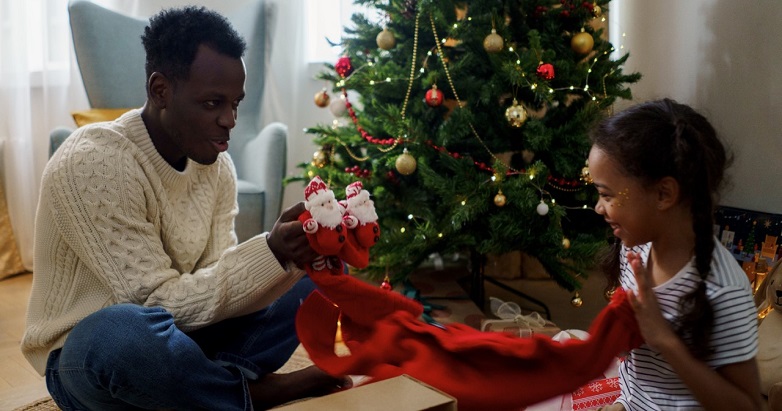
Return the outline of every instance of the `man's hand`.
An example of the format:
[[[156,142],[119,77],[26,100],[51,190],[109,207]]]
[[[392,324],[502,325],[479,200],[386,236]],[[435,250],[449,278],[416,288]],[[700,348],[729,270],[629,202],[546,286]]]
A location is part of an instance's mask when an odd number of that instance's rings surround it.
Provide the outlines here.
[[[303,229],[302,223],[297,219],[299,215],[305,211],[304,202],[300,202],[284,210],[267,237],[267,242],[268,246],[281,265],[285,266],[288,261],[295,263],[299,268],[303,268],[305,264],[312,262],[318,255],[310,246],[306,234]]]

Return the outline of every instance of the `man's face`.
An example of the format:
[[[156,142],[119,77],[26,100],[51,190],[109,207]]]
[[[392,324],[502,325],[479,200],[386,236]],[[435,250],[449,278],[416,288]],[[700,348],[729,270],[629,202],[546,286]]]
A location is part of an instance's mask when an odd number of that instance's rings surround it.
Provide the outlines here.
[[[161,114],[161,119],[164,135],[154,141],[156,146],[166,160],[174,167],[183,166],[186,157],[198,163],[206,165],[214,163],[219,153],[227,150],[230,131],[236,123],[238,105],[244,97],[245,69],[242,59],[235,59],[219,53],[201,44],[191,67],[188,79],[176,81],[173,85]]]

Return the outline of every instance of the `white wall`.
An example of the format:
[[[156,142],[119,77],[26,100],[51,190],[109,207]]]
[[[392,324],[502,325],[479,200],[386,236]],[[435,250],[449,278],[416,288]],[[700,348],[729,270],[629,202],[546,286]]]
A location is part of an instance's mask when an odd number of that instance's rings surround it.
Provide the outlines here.
[[[616,47],[622,46],[631,53],[624,70],[641,72],[644,78],[632,88],[635,102],[666,97],[691,105],[707,116],[734,153],[735,161],[729,172],[731,184],[723,195],[722,205],[782,214],[782,84],[782,23],[782,2],[775,0],[736,1],[732,0],[613,0],[611,4],[611,40]]]

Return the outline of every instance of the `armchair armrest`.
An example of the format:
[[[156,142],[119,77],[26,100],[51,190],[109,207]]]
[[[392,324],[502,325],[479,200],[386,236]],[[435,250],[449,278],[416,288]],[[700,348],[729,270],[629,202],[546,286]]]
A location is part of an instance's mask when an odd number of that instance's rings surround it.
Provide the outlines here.
[[[267,125],[257,136],[247,143],[241,155],[241,165],[242,169],[237,171],[242,178],[260,187],[264,194],[264,201],[263,230],[270,231],[280,214],[282,205],[283,183],[287,162],[287,144],[288,128],[284,123],[275,122]]]
[[[64,127],[58,127],[50,132],[50,136],[49,159],[64,141],[74,130],[70,128]]]

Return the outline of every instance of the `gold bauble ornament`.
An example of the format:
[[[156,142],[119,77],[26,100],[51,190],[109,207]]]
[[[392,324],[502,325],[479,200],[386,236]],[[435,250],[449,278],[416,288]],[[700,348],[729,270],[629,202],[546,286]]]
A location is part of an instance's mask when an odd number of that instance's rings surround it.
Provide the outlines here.
[[[494,204],[499,207],[502,207],[506,205],[507,199],[505,195],[503,194],[501,190],[499,190],[499,192],[495,195],[494,200]]]
[[[483,42],[483,46],[486,51],[490,53],[495,53],[499,52],[503,49],[504,45],[504,41],[502,37],[496,33],[496,29],[493,28],[490,34],[486,36]]]
[[[593,6],[592,13],[594,17],[598,18],[602,17],[602,10],[600,6],[599,6],[595,3]]]
[[[575,292],[575,293],[571,300],[571,304],[572,306],[577,308],[582,306],[583,302],[583,301],[578,292]]]
[[[521,105],[520,105],[516,99],[514,99],[512,105],[506,109],[505,115],[507,119],[511,126],[516,127],[521,127],[527,119],[528,115],[526,109]]]
[[[324,89],[320,91],[314,95],[314,101],[317,106],[322,108],[328,106],[330,101],[330,97],[328,94],[326,89],[324,87]]]
[[[376,42],[379,48],[383,50],[389,50],[395,47],[396,40],[392,32],[385,27],[376,37]]]
[[[395,166],[398,172],[403,175],[409,175],[415,172],[417,165],[416,159],[408,153],[407,149],[404,149],[403,153],[398,157],[395,162]]]
[[[562,245],[564,249],[569,249],[571,245],[571,243],[569,239],[565,237],[562,241]]]
[[[591,34],[587,32],[583,31],[573,36],[571,40],[571,49],[576,53],[584,55],[589,53],[592,51],[594,44],[594,40]]]
[[[323,168],[328,162],[328,154],[323,150],[318,150],[313,154],[313,158],[311,164],[316,167],[319,168]]]

